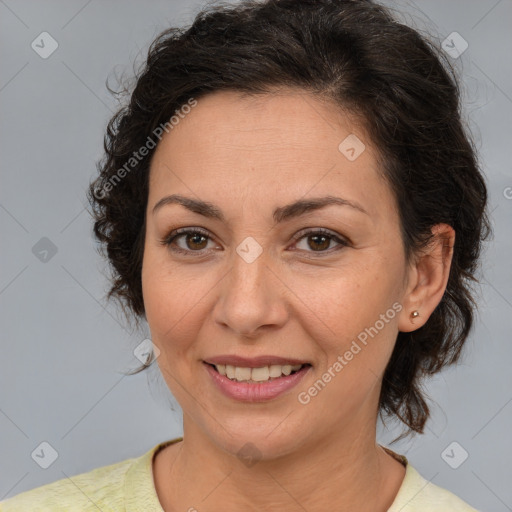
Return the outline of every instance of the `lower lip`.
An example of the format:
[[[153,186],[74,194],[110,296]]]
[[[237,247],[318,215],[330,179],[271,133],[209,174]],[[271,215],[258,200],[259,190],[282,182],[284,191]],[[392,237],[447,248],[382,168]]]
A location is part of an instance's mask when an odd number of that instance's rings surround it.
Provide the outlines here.
[[[295,373],[268,381],[259,383],[248,383],[233,381],[217,372],[211,365],[204,363],[207,371],[215,384],[225,395],[238,401],[253,402],[260,402],[270,400],[279,396],[293,388],[301,381],[311,368],[308,364]]]

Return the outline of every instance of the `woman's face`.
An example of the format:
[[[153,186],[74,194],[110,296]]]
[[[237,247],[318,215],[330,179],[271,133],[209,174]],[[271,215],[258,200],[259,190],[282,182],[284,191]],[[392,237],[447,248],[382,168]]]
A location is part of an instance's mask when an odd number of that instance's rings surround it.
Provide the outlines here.
[[[142,277],[144,302],[152,339],[160,351],[157,361],[168,386],[183,409],[185,429],[207,438],[219,448],[234,453],[250,441],[264,458],[287,454],[309,443],[345,432],[357,434],[374,429],[382,376],[393,349],[400,323],[409,312],[402,308],[408,277],[398,215],[390,188],[378,174],[375,149],[364,133],[336,108],[305,93],[291,92],[245,98],[234,92],[218,92],[202,98],[160,142],[152,159]],[[234,382],[217,372],[227,363],[237,367],[235,377],[247,382]],[[305,365],[295,374],[268,380],[269,376],[287,374],[286,362]],[[190,208],[171,200],[158,204],[163,198],[176,194],[190,201]],[[186,227],[193,234],[180,234],[168,246],[160,242]],[[310,201],[320,202],[327,197],[341,199],[315,209]],[[222,365],[216,369],[208,362]]]

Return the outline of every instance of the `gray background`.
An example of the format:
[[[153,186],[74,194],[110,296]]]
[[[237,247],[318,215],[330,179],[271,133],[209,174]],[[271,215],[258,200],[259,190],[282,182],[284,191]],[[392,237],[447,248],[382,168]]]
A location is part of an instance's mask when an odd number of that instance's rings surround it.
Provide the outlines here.
[[[144,453],[159,442],[181,435],[181,415],[156,368],[129,378],[120,373],[140,364],[132,352],[150,331],[132,332],[114,306],[102,300],[106,289],[105,264],[96,253],[84,193],[101,155],[104,126],[117,106],[105,88],[105,80],[123,72],[130,74],[134,60],[140,63],[152,39],[167,26],[188,24],[202,3],[197,1],[30,1],[0,0],[1,54],[0,96],[1,162],[0,218],[1,238],[0,303],[1,333],[0,383],[0,500],[37,486]],[[405,455],[427,480],[448,489],[483,511],[512,511],[511,460],[512,387],[511,378],[512,250],[510,232],[512,208],[512,188],[510,125],[512,117],[511,0],[417,0],[386,3],[397,8],[405,21],[442,39],[457,30],[470,45],[455,62],[463,76],[467,120],[475,137],[489,185],[495,236],[484,255],[479,317],[461,364],[435,377],[426,388],[436,403],[426,434],[391,446]],[[30,46],[42,31],[48,31],[60,46],[48,59],[42,59]],[[30,455],[46,440],[59,456],[48,469],[42,469]],[[56,254],[48,253],[46,263],[33,253],[33,247],[45,236],[58,248]],[[453,441],[458,443],[449,453],[452,465],[468,452],[468,459],[455,470],[441,456]],[[379,424],[379,442],[386,443],[399,432],[393,424],[386,430]]]

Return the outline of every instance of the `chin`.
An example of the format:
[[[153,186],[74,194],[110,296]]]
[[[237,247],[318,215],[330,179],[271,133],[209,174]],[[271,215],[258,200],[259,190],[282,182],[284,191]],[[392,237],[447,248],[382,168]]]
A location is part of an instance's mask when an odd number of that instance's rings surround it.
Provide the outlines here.
[[[254,418],[243,421],[238,417],[231,422],[224,421],[221,428],[218,424],[208,433],[212,441],[222,450],[238,458],[249,467],[257,461],[268,461],[275,460],[294,452],[303,444],[300,438],[307,435],[303,425],[289,425],[285,419],[287,414],[278,417]]]

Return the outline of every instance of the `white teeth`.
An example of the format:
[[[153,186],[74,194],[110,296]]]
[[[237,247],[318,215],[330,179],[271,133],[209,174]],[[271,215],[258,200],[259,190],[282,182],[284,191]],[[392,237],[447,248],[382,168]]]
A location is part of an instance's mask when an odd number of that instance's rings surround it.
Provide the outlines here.
[[[237,381],[241,381],[250,380],[251,378],[251,369],[249,368],[239,367],[235,367],[235,378]]]
[[[226,365],[226,373],[225,375],[230,379],[234,379],[235,377],[235,367],[231,365]],[[218,366],[217,369],[219,372],[220,374],[220,370]]]
[[[281,365],[271,365],[269,368],[269,373],[271,378],[276,378],[281,376]]]
[[[298,371],[303,365],[273,365],[256,368],[240,367],[236,367],[232,365],[225,365],[219,364],[214,366],[220,374],[228,377],[229,379],[241,382],[253,381],[254,382],[262,382],[267,381],[272,378],[278,378],[283,375],[287,376],[291,374],[292,371]]]
[[[282,370],[283,374],[287,376],[290,375],[290,374],[292,370],[292,366],[290,365],[284,365],[283,367],[282,365]]]
[[[251,372],[251,379],[255,381],[267,381],[269,378],[269,368],[267,365],[266,367],[258,368],[253,368]]]

